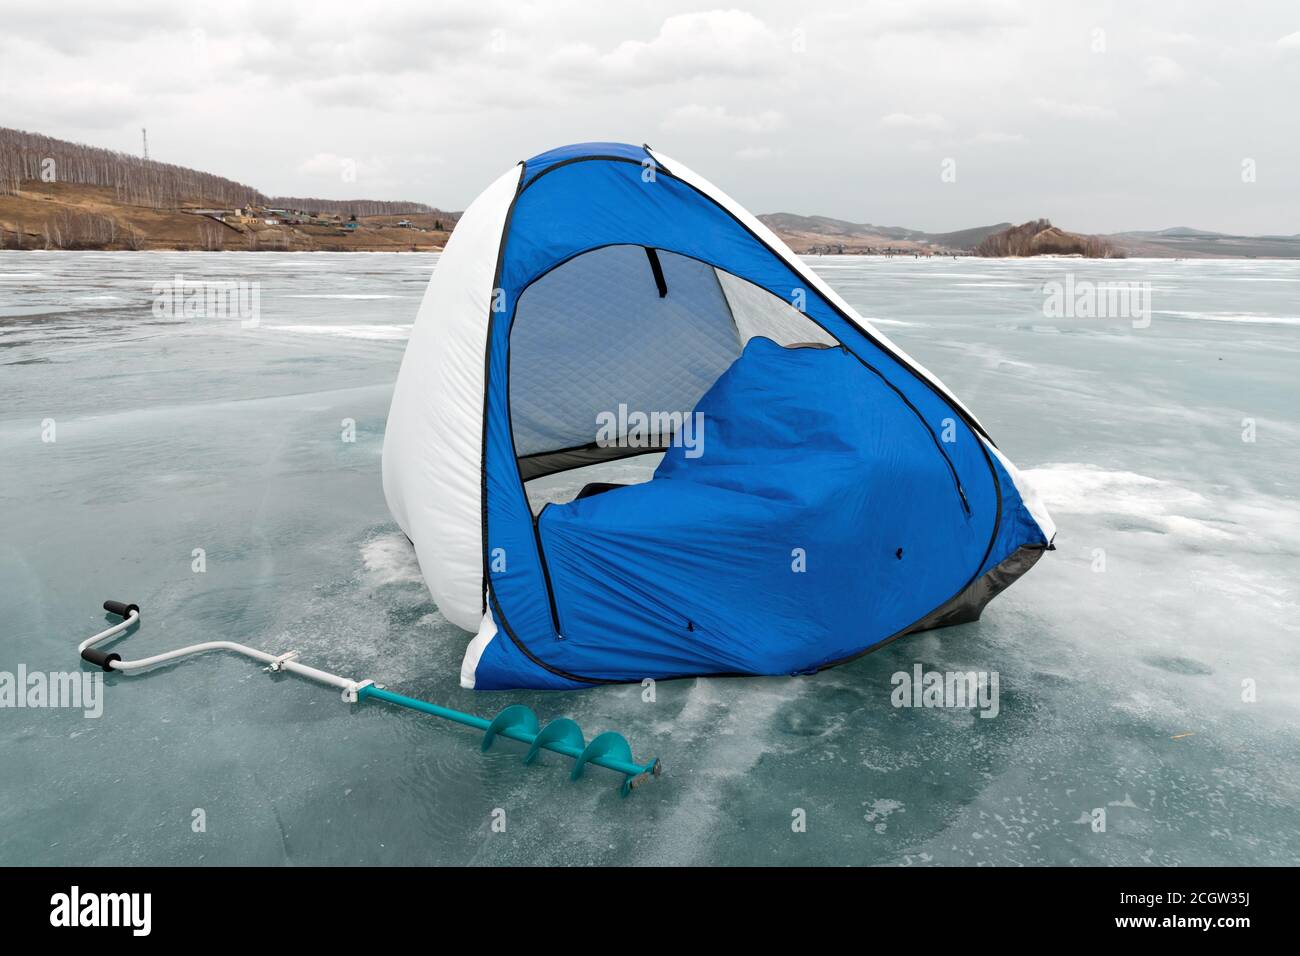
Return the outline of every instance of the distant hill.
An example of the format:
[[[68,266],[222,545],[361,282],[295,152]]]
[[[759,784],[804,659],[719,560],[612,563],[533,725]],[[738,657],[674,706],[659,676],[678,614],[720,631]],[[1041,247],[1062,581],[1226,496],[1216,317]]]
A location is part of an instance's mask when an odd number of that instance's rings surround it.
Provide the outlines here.
[[[1126,251],[1129,256],[1156,257],[1211,258],[1300,258],[1300,234],[1287,236],[1239,236],[1186,227],[1175,227],[1156,231],[1132,231],[1112,234],[1104,237]]]
[[[986,238],[1011,226],[1010,222],[1003,222],[994,225],[978,227],[947,233],[932,234],[931,240],[941,245],[962,250],[973,249]]]
[[[1009,254],[995,251],[999,244],[980,245],[998,233],[1020,230],[1006,237],[1001,248],[1017,246],[1023,250],[1012,255],[1057,254],[1099,255],[1112,257],[1199,258],[1300,258],[1300,235],[1241,236],[1182,226],[1153,231],[1133,231],[1090,236],[1060,229],[1044,219],[1015,226],[1009,222],[944,233],[936,233],[900,227],[851,222],[824,216],[775,213],[758,216],[796,252],[802,254]],[[1026,231],[1039,238],[1027,242]]]
[[[823,216],[805,216],[788,213],[771,213],[757,217],[772,229],[796,252],[802,254],[880,254],[889,252],[915,254],[944,254],[968,252],[985,237],[1008,227],[1010,222],[945,233],[933,233],[900,227],[850,222]]]
[[[153,249],[280,249],[375,250],[440,249],[460,214],[440,211],[422,203],[359,199],[337,200],[267,196],[255,188],[213,174],[24,131],[0,128],[0,248]]]
[[[1092,258],[1125,258],[1125,252],[1102,237],[1070,233],[1055,227],[1048,219],[1038,219],[1005,229],[982,239],[974,249],[975,255],[986,257],[1018,257],[1042,255],[1074,255]]]

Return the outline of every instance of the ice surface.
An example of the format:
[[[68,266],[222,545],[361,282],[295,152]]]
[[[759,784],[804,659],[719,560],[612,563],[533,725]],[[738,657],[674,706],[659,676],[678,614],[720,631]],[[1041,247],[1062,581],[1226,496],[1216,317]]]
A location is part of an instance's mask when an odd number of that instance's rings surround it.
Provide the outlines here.
[[[848,299],[947,383],[1041,490],[1060,528],[1054,551],[988,609],[982,622],[911,637],[814,678],[664,681],[650,703],[636,685],[557,694],[476,694],[457,687],[465,635],[444,621],[424,589],[411,549],[386,512],[378,473],[385,414],[404,342],[435,257],[412,255],[1,253],[0,258],[0,620],[0,671],[77,669],[75,643],[104,624],[99,602],[110,596],[142,604],[145,626],[117,647],[128,658],[215,636],[239,640],[435,701],[489,715],[512,701],[629,736],[638,757],[661,756],[667,773],[622,801],[611,775],[595,768],[575,785],[557,756],[526,769],[508,742],[484,757],[470,731],[381,705],[344,706],[332,690],[218,654],[143,676],[108,676],[101,719],[66,710],[0,709],[0,863],[424,863],[1295,864],[1300,861],[1300,674],[1297,630],[1300,331],[1295,326],[1300,264],[1262,261],[1021,261],[818,258],[809,261]],[[931,670],[997,670],[1002,698],[995,720],[965,709],[894,709],[891,676],[918,663]],[[154,316],[150,289],[176,276],[261,282],[261,323]],[[1151,282],[1153,321],[1045,318],[1042,285],[1070,271],[1077,280]],[[650,458],[555,476],[529,487],[535,501],[564,500],[589,480],[636,480],[654,467]],[[507,811],[506,833],[490,829],[496,807]],[[794,809],[807,811],[807,832],[792,832]],[[194,809],[206,810],[207,832],[192,832]],[[1106,808],[1106,832],[1092,831],[1094,809]],[[1254,681],[1256,701],[1243,701],[1242,681]],[[58,440],[41,441],[47,418]]]

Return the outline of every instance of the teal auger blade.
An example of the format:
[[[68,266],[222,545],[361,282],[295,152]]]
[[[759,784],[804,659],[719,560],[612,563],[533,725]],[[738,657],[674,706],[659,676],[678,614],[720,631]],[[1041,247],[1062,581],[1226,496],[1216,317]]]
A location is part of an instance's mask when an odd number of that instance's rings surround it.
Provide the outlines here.
[[[623,736],[610,730],[599,735],[585,748],[577,759],[571,773],[571,780],[577,781],[582,775],[585,765],[599,757],[607,756],[631,764],[633,759],[630,744]]]
[[[652,777],[661,774],[662,765],[656,757],[642,766],[635,763],[630,744],[622,735],[611,731],[600,734],[588,744],[579,725],[568,717],[555,719],[539,730],[539,720],[530,707],[512,704],[490,721],[480,717],[398,694],[383,688],[368,685],[356,689],[357,699],[373,698],[476,728],[484,732],[481,749],[486,752],[499,736],[526,743],[529,747],[523,762],[530,765],[544,749],[567,756],[576,761],[570,777],[575,781],[582,777],[587,763],[601,766],[623,775],[620,792],[623,796]]]
[[[526,742],[536,736],[539,728],[539,722],[535,713],[525,705],[512,705],[501,711],[489,724],[481,744],[481,751],[485,752],[489,750],[498,734]]]
[[[559,718],[547,724],[533,741],[524,759],[525,764],[531,764],[545,747],[576,758],[581,755],[586,746],[584,734],[576,722],[568,718]]]
[[[625,797],[652,774],[658,775],[659,763],[657,759],[645,767],[639,767],[634,763],[630,743],[621,735],[610,730],[601,734],[592,740],[577,758],[571,774],[571,780],[577,781],[582,775],[587,763],[594,762],[607,767],[617,766],[624,775],[624,780],[620,789],[621,795]]]

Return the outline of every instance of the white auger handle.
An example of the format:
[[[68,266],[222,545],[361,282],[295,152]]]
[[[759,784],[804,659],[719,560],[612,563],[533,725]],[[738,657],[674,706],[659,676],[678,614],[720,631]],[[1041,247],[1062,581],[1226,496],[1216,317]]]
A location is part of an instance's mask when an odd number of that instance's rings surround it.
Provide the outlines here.
[[[122,622],[102,631],[83,642],[78,648],[81,656],[84,660],[101,667],[106,671],[111,671],[113,662],[122,660],[119,654],[105,652],[97,649],[93,646],[118,634],[140,618],[139,605],[111,600],[106,600],[103,604],[103,610],[124,618]]]
[[[110,600],[103,603],[104,609],[110,613],[123,617],[123,621],[83,641],[78,648],[82,659],[108,670],[128,673],[141,671],[182,658],[215,650],[231,651],[265,664],[271,672],[290,672],[340,689],[354,694],[360,685],[354,679],[330,673],[298,662],[295,652],[276,655],[232,641],[208,641],[179,648],[136,660],[123,660],[120,655],[96,649],[96,645],[124,631],[140,618],[139,605]]]

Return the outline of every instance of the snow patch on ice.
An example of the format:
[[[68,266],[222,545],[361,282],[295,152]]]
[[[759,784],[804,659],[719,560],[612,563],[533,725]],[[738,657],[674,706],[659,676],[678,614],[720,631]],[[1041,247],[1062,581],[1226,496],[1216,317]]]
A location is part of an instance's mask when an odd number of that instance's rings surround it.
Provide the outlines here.
[[[393,341],[406,339],[409,335],[412,327],[408,325],[327,325],[295,324],[294,325],[268,326],[269,329],[305,334],[324,335],[347,338]]]
[[[1008,368],[1033,370],[1036,366],[1030,363],[1014,359],[999,349],[978,343],[965,343],[946,339],[942,344],[961,351],[966,355],[981,360],[988,368]]]
[[[868,811],[864,816],[865,821],[874,825],[875,832],[884,833],[887,829],[887,819],[894,813],[901,813],[906,812],[903,803],[893,799],[884,798],[875,800],[870,803],[864,802],[863,805],[868,807]]]
[[[414,549],[402,534],[396,533],[373,538],[362,545],[361,552],[364,568],[364,583],[372,589],[391,584],[417,583],[423,581]]]
[[[783,708],[803,694],[806,681],[779,679],[745,681],[738,696],[726,679],[697,678],[676,718],[656,725],[656,731],[673,738],[674,744],[690,742],[693,766],[689,798],[677,804],[661,823],[657,844],[648,862],[682,864],[698,857],[710,857],[710,838],[723,828],[718,819],[726,810],[725,793],[737,781],[746,778],[764,755],[776,747],[772,725]]]
[[[402,298],[402,296],[387,294],[328,294],[318,293],[316,294],[290,294],[283,296],[286,298],[319,299],[360,300],[376,300]]]
[[[1249,324],[1287,325],[1289,326],[1300,325],[1300,317],[1288,316],[1260,313],[1226,313],[1171,310],[1157,310],[1154,314],[1195,320]]]
[[[1204,496],[1173,482],[1128,471],[1109,471],[1093,465],[1077,463],[1061,463],[1023,471],[1024,475],[1038,492],[1053,512],[1092,515],[1116,515],[1142,519],[1165,533],[1210,541],[1231,540],[1237,536],[1214,522],[1182,513],[1188,511],[1211,511],[1213,504]]]

